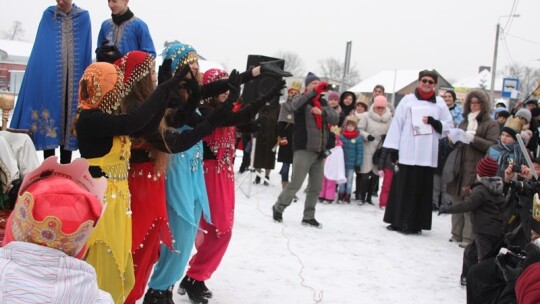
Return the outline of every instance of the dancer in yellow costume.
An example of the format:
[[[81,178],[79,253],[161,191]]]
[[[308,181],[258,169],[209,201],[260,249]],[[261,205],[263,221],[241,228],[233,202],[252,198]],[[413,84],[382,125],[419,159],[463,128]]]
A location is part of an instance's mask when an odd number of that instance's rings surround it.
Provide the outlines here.
[[[131,143],[128,135],[157,128],[167,106],[167,100],[170,91],[178,89],[179,81],[177,77],[160,85],[149,98],[130,114],[124,114],[123,105],[124,89],[122,72],[113,64],[98,62],[89,66],[81,78],[79,88],[79,111],[75,126],[75,131],[78,139],[81,156],[89,161],[91,174],[95,179],[104,175],[107,179],[106,201],[107,206],[101,219],[87,243],[89,249],[86,259],[96,270],[99,287],[110,293],[117,304],[123,303],[133,286],[135,281],[131,248],[132,236],[130,196],[127,180]]]

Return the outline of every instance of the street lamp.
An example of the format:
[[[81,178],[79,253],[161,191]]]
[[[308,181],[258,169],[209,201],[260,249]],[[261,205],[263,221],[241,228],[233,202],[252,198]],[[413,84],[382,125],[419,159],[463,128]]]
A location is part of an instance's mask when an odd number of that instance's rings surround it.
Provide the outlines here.
[[[497,61],[498,45],[500,29],[500,20],[501,18],[505,18],[520,17],[520,15],[518,14],[513,14],[511,15],[507,15],[499,16],[498,18],[498,22],[496,27],[496,31],[495,44],[493,61],[492,68],[491,83],[490,96],[490,100],[493,104],[494,98],[494,87],[496,75],[496,67]]]

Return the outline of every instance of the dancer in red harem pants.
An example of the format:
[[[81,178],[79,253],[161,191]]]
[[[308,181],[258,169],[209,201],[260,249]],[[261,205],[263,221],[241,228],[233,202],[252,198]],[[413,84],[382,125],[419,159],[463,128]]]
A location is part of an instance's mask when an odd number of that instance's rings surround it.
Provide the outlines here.
[[[212,222],[210,225],[203,217],[200,223],[201,230],[207,233],[199,232],[195,243],[197,252],[190,261],[190,267],[180,285],[179,294],[187,293],[191,301],[195,303],[207,303],[212,294],[203,282],[210,278],[220,264],[231,240],[234,218],[235,196],[235,180],[233,164],[235,151],[236,125],[243,124],[250,122],[258,111],[269,101],[280,95],[280,91],[284,87],[285,81],[277,83],[269,92],[240,109],[238,105],[233,110],[233,114],[230,118],[203,140],[204,148],[204,174]],[[200,108],[204,115],[210,112],[220,104],[230,102],[237,98],[239,93],[239,75],[234,70],[229,79],[230,94],[224,93],[207,100]],[[218,69],[209,69],[203,76],[202,82],[204,85],[230,76],[226,72]],[[279,106],[279,104],[271,102],[269,106]]]
[[[214,225],[208,224],[205,220],[201,220],[200,224],[200,228],[209,233],[203,233],[199,231],[195,243],[197,252],[190,261],[187,276],[198,281],[205,281],[211,277],[219,265],[227,249],[231,239],[234,220],[235,191],[234,171],[229,171],[224,168],[218,168],[217,160],[204,160],[205,180],[212,218]],[[210,174],[210,172],[219,172],[220,169],[228,171],[221,174]]]

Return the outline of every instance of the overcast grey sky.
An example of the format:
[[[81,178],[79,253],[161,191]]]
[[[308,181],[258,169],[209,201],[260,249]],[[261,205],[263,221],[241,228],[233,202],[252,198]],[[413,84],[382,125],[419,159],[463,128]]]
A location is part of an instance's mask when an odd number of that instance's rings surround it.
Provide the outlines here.
[[[362,78],[370,77],[381,70],[435,68],[445,77],[454,81],[476,73],[479,65],[492,66],[495,38],[495,28],[499,20],[506,34],[499,44],[498,71],[511,62],[540,68],[540,39],[540,0],[455,0],[451,1],[431,0],[325,0],[301,1],[287,0],[258,1],[254,0],[199,1],[157,0],[130,0],[129,5],[135,15],[145,20],[149,27],[159,53],[165,40],[177,40],[191,44],[207,59],[221,63],[229,69],[245,69],[248,54],[274,56],[280,51],[294,52],[302,59],[306,70],[318,72],[320,60],[332,57],[344,61],[346,41],[353,41],[351,62],[359,69]],[[26,40],[33,42],[43,10],[50,5],[55,5],[56,1],[30,0],[1,0],[0,17],[0,31],[6,31],[16,19],[23,23]],[[106,0],[78,0],[73,3],[90,11],[94,45],[101,22],[111,16]],[[522,15],[507,24],[510,18],[500,17],[511,14],[512,8],[516,4],[515,13]]]

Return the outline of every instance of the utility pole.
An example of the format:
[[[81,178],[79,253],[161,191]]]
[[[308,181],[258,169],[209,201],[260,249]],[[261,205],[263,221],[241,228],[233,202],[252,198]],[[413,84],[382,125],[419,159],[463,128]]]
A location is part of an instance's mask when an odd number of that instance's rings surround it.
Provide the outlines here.
[[[498,45],[500,29],[500,23],[497,23],[496,30],[495,44],[493,61],[491,73],[491,79],[490,96],[490,101],[493,106],[494,102],[494,89],[496,74],[497,57],[498,53]]]
[[[345,84],[345,81],[346,77],[350,70],[350,60],[352,49],[352,41],[348,41],[346,44],[346,50],[344,63],[342,81],[342,85],[344,88]]]
[[[501,30],[500,23],[500,19],[503,18],[511,18],[520,17],[520,15],[518,14],[513,14],[511,15],[507,15],[499,16],[496,28],[496,33],[495,44],[493,62],[492,66],[490,96],[490,101],[493,105],[494,103],[494,90],[496,74],[497,64],[498,47],[499,35]]]

